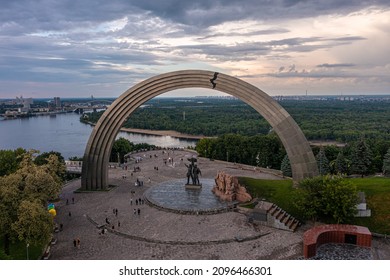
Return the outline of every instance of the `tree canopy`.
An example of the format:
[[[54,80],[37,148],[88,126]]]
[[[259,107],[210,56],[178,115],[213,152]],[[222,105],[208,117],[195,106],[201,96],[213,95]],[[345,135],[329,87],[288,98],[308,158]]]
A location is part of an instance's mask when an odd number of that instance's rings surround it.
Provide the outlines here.
[[[258,136],[273,135],[270,124],[255,110],[240,100],[216,98],[156,98],[149,101],[132,113],[124,124],[125,127],[158,130],[173,130],[194,135],[202,135],[214,137],[218,137],[219,141],[211,140],[203,140],[198,143],[197,151],[210,158],[246,163],[267,167],[280,168],[284,154],[276,153],[276,157],[272,160],[267,153],[274,148],[261,149],[251,142]],[[341,173],[346,174],[354,173],[364,175],[382,172],[384,155],[390,147],[390,101],[385,99],[379,100],[359,100],[341,101],[334,98],[324,98],[320,100],[282,100],[278,101],[290,114],[301,128],[308,140],[318,140],[322,143],[329,141],[338,141],[343,142],[344,146],[328,145],[324,144],[323,148],[329,163],[328,169],[331,174]],[[358,167],[355,159],[361,159],[356,153],[354,148],[363,136],[371,154],[368,161]],[[96,123],[103,112],[88,113],[88,122]],[[239,136],[244,136],[253,139],[248,142],[242,142]],[[248,146],[233,149],[234,143]],[[319,147],[312,147],[315,155],[319,152]],[[340,158],[336,166],[336,159],[340,152],[344,158]],[[118,162],[117,154],[110,159]],[[225,140],[226,148],[220,144]],[[236,139],[230,135],[237,135]],[[85,121],[82,117],[80,121]]]
[[[330,221],[338,223],[344,223],[350,220],[356,212],[356,207],[358,200],[357,188],[348,180],[340,176],[333,176],[327,175],[304,179],[299,184],[295,201],[295,204],[305,218],[315,220]]]
[[[352,173],[361,175],[363,178],[363,176],[368,174],[369,172],[370,165],[372,161],[372,153],[364,138],[362,137],[354,146],[353,151],[351,157],[352,158],[351,171]]]
[[[110,159],[111,162],[115,162],[124,163],[125,161],[124,156],[129,153],[133,151],[144,149],[156,148],[154,147],[156,146],[145,143],[134,144],[133,142],[132,142],[122,137],[118,138],[120,139],[115,140],[115,141],[111,150]]]
[[[4,239],[4,250],[5,254],[9,255],[9,243],[12,239],[34,244],[42,244],[48,240],[52,231],[53,225],[53,218],[46,208],[48,202],[58,198],[62,185],[61,177],[58,175],[64,167],[55,154],[48,155],[47,164],[37,165],[34,161],[34,156],[38,151],[29,151],[21,155],[21,160],[16,170],[9,174],[0,177],[0,229],[1,235]]]
[[[272,133],[267,135],[245,136],[233,134],[228,134],[215,138],[204,138],[199,141],[196,146],[196,150],[200,156],[207,157],[211,159],[216,159],[262,167],[269,168],[279,169],[281,161],[285,154],[284,148],[280,140],[275,134]]]

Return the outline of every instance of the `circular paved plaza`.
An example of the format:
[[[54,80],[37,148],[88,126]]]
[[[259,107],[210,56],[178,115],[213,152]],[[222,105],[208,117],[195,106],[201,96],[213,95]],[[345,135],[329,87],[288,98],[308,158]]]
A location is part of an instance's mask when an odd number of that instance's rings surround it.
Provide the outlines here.
[[[233,208],[237,202],[233,201],[232,202],[224,201],[215,196],[212,190],[215,185],[215,179],[203,178],[201,187],[185,187],[186,179],[177,179],[164,182],[149,188],[144,194],[145,199],[150,203],[157,207],[183,214],[202,214],[222,212],[229,208]]]
[[[161,183],[181,179],[185,182],[186,169],[185,164],[195,153],[185,150],[159,150],[138,153],[133,155],[138,161],[133,160],[126,169],[112,167],[109,171],[109,180],[111,185],[116,185],[111,190],[103,192],[74,192],[81,186],[80,179],[65,185],[56,206],[57,213],[56,222],[63,225],[63,230],[55,233],[57,243],[51,246],[51,259],[113,260],[134,259],[148,260],[175,259],[191,260],[224,259],[228,260],[263,259],[300,259],[303,253],[302,240],[304,228],[300,228],[294,233],[262,226],[255,226],[248,222],[246,215],[235,212],[222,212],[217,214],[189,215],[165,210],[146,202],[145,193],[165,185]],[[220,170],[235,175],[271,179],[280,179],[278,176],[229,163],[198,158],[198,165],[202,173],[201,179],[213,179]],[[80,239],[80,248],[74,247],[73,240]],[[174,200],[181,200],[179,195]]]

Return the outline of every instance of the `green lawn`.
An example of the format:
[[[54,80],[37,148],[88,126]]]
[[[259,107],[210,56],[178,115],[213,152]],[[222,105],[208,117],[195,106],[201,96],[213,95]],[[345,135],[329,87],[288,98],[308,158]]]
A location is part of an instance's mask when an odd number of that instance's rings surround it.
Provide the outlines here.
[[[240,184],[245,185],[248,191],[254,199],[255,198],[264,199],[269,202],[276,203],[280,207],[292,215],[298,218],[299,214],[293,205],[294,189],[292,180],[287,179],[285,180],[266,180],[256,179],[245,177],[239,177]]]
[[[350,179],[359,191],[364,191],[366,195],[366,199],[368,208],[371,209],[372,217],[356,218],[352,219],[354,224],[368,227],[372,233],[390,234],[390,178],[374,177],[369,177],[367,178],[356,178]],[[264,180],[242,177],[240,179],[240,183],[246,186],[250,194],[254,197],[263,198],[268,201],[275,203],[292,215],[298,218],[301,216],[294,206],[293,203],[296,193],[291,180]]]
[[[360,190],[365,192],[366,196],[367,207],[372,210],[371,211],[372,216],[369,218],[355,218],[354,221],[356,224],[368,227],[372,232],[380,233],[385,234],[390,234],[390,178],[374,177],[370,177],[368,178],[358,178],[350,179],[357,187]]]

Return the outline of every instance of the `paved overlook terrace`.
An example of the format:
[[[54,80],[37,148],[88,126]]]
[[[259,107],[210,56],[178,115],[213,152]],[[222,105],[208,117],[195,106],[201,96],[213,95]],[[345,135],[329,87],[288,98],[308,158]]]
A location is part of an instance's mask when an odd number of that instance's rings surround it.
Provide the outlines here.
[[[187,169],[184,165],[189,157],[195,155],[193,151],[177,150],[164,153],[161,151],[151,151],[133,154],[144,159],[137,164],[133,161],[127,170],[109,168],[109,183],[118,186],[108,191],[74,192],[81,187],[80,179],[66,184],[56,205],[57,214],[55,222],[63,224],[63,231],[54,234],[58,244],[51,246],[51,259],[111,260],[133,259],[146,260],[181,260],[214,260],[297,259],[303,258],[303,232],[311,226],[303,225],[294,232],[285,231],[263,226],[255,226],[248,222],[248,217],[237,212],[226,212],[210,215],[184,215],[160,209],[148,204],[135,205],[135,199],[144,198],[145,192],[167,181],[183,179],[183,189],[186,180],[185,176]],[[198,164],[202,172],[202,178],[214,178],[219,170],[235,175],[277,180],[281,178],[277,175],[249,167],[221,161],[213,161],[203,158],[198,158]],[[389,246],[374,239],[371,250],[363,252],[364,258],[379,259],[390,259]],[[107,217],[111,225],[106,225],[108,232],[102,236],[100,226],[104,225]],[[73,247],[73,238],[80,238],[81,242],[80,250]],[[144,184],[141,188],[134,185],[137,179],[142,180]],[[164,164],[164,159],[173,158],[173,164]],[[134,167],[140,167],[140,171],[130,174]],[[134,213],[134,209],[140,209],[140,215]],[[113,209],[118,209],[118,217],[114,214]],[[325,257],[335,255],[327,252]],[[76,203],[71,203],[73,197]],[[351,258],[358,255],[354,253]],[[69,204],[65,204],[68,198]]]

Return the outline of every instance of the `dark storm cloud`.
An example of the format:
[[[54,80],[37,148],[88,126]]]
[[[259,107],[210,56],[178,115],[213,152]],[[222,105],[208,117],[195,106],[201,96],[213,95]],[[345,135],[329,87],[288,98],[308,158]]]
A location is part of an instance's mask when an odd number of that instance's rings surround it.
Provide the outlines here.
[[[152,14],[165,20],[195,27],[202,28],[228,21],[248,19],[261,20],[272,20],[298,18],[332,13],[343,14],[352,12],[365,7],[374,5],[390,7],[389,0],[365,1],[356,0],[344,1],[336,1],[322,0],[318,1],[280,0],[273,1],[265,0],[199,0],[195,1],[175,0],[158,1],[154,0],[114,0],[110,1],[102,0],[85,0],[81,1],[69,0],[43,0],[39,1],[23,0],[13,0],[11,1],[2,1],[0,12],[1,26],[0,31],[6,29],[22,32],[23,27],[28,32],[34,30],[60,30],[84,24],[86,26],[91,23],[95,23],[113,20],[131,15],[144,14]]]
[[[134,5],[140,8],[151,12],[160,17],[185,24],[191,25],[195,25],[204,27],[221,23],[227,20],[251,19],[260,20],[270,20],[298,18],[332,13],[343,14],[352,12],[368,6],[376,5],[389,7],[390,3],[388,0],[366,1],[355,0],[345,1],[337,1],[321,0],[317,1],[297,0],[277,0],[273,1],[265,0],[202,0],[194,1],[172,0],[157,1],[153,0],[144,0],[142,1],[133,1]]]
[[[228,45],[215,43],[211,44],[188,45],[178,46],[177,49],[181,55],[186,56],[190,54],[201,54],[205,55],[209,58],[216,59],[219,61],[245,61],[264,56],[271,55],[275,57],[281,55],[285,58],[289,56],[292,53],[297,53],[312,52],[321,49],[326,49],[345,44],[349,44],[350,40],[357,40],[356,38],[344,37],[342,41],[338,38],[308,37],[293,37],[279,40],[263,41],[258,41],[239,43],[232,45]],[[365,38],[359,37],[359,41]],[[322,67],[326,67],[325,63]]]
[[[84,1],[65,0],[61,1],[55,0],[42,0],[37,3],[37,1],[23,0],[14,0],[12,1],[2,1],[2,5],[0,12],[0,18],[2,22],[27,23],[23,25],[27,31],[32,30],[60,30],[67,27],[69,28],[82,23],[88,24],[88,22],[94,23],[107,21],[119,18],[125,16],[128,12],[129,14],[140,12],[137,8],[133,6],[127,1],[82,0]],[[3,2],[6,2],[4,6]]]
[[[279,61],[291,59],[297,53],[302,56],[317,50],[368,40],[355,33],[350,35],[341,33],[338,38],[324,38],[324,33],[313,35],[301,34],[291,25],[287,25],[289,29],[282,25],[290,19],[300,19],[332,14],[345,15],[373,5],[390,8],[389,0],[367,1],[352,0],[348,1],[324,0],[315,1],[287,0],[199,0],[195,1],[183,0],[38,0],[0,0],[0,82],[24,81],[53,82],[87,83],[92,84],[127,81],[131,79],[140,79],[155,72],[191,64],[199,56],[199,62],[208,66],[216,62],[235,61],[254,61],[260,58],[268,58]],[[352,67],[345,64],[329,64],[316,61],[312,71],[296,70],[287,65],[280,67],[276,65],[274,76],[331,75],[344,67]],[[232,21],[243,21],[243,31],[239,23],[235,30]],[[223,23],[229,23],[229,27],[224,31],[222,26],[213,27]],[[345,60],[353,62],[353,58]],[[271,37],[262,35],[276,35]]]

